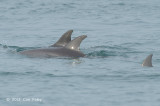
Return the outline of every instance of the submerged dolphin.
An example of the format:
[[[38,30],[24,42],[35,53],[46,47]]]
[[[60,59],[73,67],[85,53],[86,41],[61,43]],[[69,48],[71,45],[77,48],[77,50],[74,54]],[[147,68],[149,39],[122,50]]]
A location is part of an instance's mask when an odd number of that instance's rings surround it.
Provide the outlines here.
[[[64,33],[58,41],[54,44],[49,47],[63,47],[67,45],[71,40],[71,35],[73,31],[74,30],[68,30],[68,31]]]
[[[153,67],[152,64],[152,58],[153,54],[149,54],[151,55],[147,56],[147,58],[143,61],[142,66]]]
[[[80,45],[82,41],[83,40],[87,37],[86,35],[82,35],[82,36],[77,37],[71,41],[63,47],[54,47],[44,48],[29,50],[18,52],[21,54],[31,57],[83,57],[86,55],[82,53],[79,49]]]

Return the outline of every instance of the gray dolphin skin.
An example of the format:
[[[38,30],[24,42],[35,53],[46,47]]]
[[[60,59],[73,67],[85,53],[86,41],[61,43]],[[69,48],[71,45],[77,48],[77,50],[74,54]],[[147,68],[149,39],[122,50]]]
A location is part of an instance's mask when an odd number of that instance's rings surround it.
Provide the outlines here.
[[[63,47],[67,45],[71,40],[71,36],[73,32],[73,30],[68,30],[68,31],[64,33],[56,43],[50,46],[51,47]]]
[[[86,35],[82,35],[82,36],[77,37],[68,43],[66,46],[62,47],[52,47],[44,48],[29,50],[27,50],[19,52],[20,54],[25,55],[31,57],[72,57],[76,58],[79,57],[83,57],[86,55],[82,53],[79,49],[80,45],[82,41],[83,40],[87,37]]]
[[[153,54],[149,54],[151,55],[147,56],[147,58],[143,61],[142,66],[153,67],[152,64],[152,58]]]

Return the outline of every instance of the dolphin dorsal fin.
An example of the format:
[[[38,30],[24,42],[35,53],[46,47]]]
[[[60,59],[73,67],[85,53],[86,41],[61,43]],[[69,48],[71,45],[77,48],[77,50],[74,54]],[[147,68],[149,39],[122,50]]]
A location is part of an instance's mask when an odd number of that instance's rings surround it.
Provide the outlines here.
[[[82,41],[83,40],[87,37],[86,35],[82,35],[78,37],[77,37],[67,44],[65,47],[66,48],[74,50],[79,51],[79,48]]]
[[[65,32],[55,44],[51,45],[51,47],[63,47],[67,45],[71,40],[71,35],[73,31],[74,30],[67,30],[69,31]]]
[[[145,66],[152,67],[152,58],[153,54],[151,54],[148,56],[147,57],[142,64],[142,66]]]

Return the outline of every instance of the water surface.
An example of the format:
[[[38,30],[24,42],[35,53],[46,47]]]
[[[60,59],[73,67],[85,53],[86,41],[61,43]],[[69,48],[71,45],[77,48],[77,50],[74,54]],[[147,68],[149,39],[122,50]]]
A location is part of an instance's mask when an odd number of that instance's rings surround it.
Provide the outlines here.
[[[160,17],[159,10],[160,12],[159,0],[100,0],[96,1],[84,0],[79,1],[69,0],[17,0],[13,1],[9,0],[0,0],[0,81],[0,105],[3,106],[38,106],[42,105],[49,106],[125,106],[159,106],[160,100],[160,64],[160,50],[158,45],[160,45],[160,29]],[[85,53],[86,57],[77,59],[67,58],[29,58],[18,54],[19,51],[49,46],[56,42],[63,33],[70,29],[74,29],[72,39],[78,36],[85,34],[88,36],[81,44],[81,51]],[[153,68],[141,67],[142,62],[150,53],[153,53]],[[43,101],[38,101],[39,98]]]

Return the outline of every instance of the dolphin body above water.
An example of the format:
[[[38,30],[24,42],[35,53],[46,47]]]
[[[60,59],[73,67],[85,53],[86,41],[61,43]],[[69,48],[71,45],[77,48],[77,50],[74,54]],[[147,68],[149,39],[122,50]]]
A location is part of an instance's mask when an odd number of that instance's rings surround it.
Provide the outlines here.
[[[153,54],[149,54],[151,55],[147,56],[147,58],[143,61],[142,66],[153,67],[152,64],[152,58]]]
[[[58,40],[60,41],[56,42],[53,46],[52,44],[51,47],[45,48],[35,49],[31,50],[27,50],[19,52],[20,54],[25,55],[31,57],[75,57],[75,58],[79,57],[83,57],[86,55],[82,53],[79,49],[80,45],[82,41],[83,40],[88,36],[84,35],[77,37],[71,41],[69,40],[71,39],[65,40],[64,41],[68,41],[64,43],[63,41],[63,37],[65,38],[65,34],[64,37],[62,34],[62,37]],[[71,35],[71,33],[74,32],[70,30],[67,36],[69,39]]]

